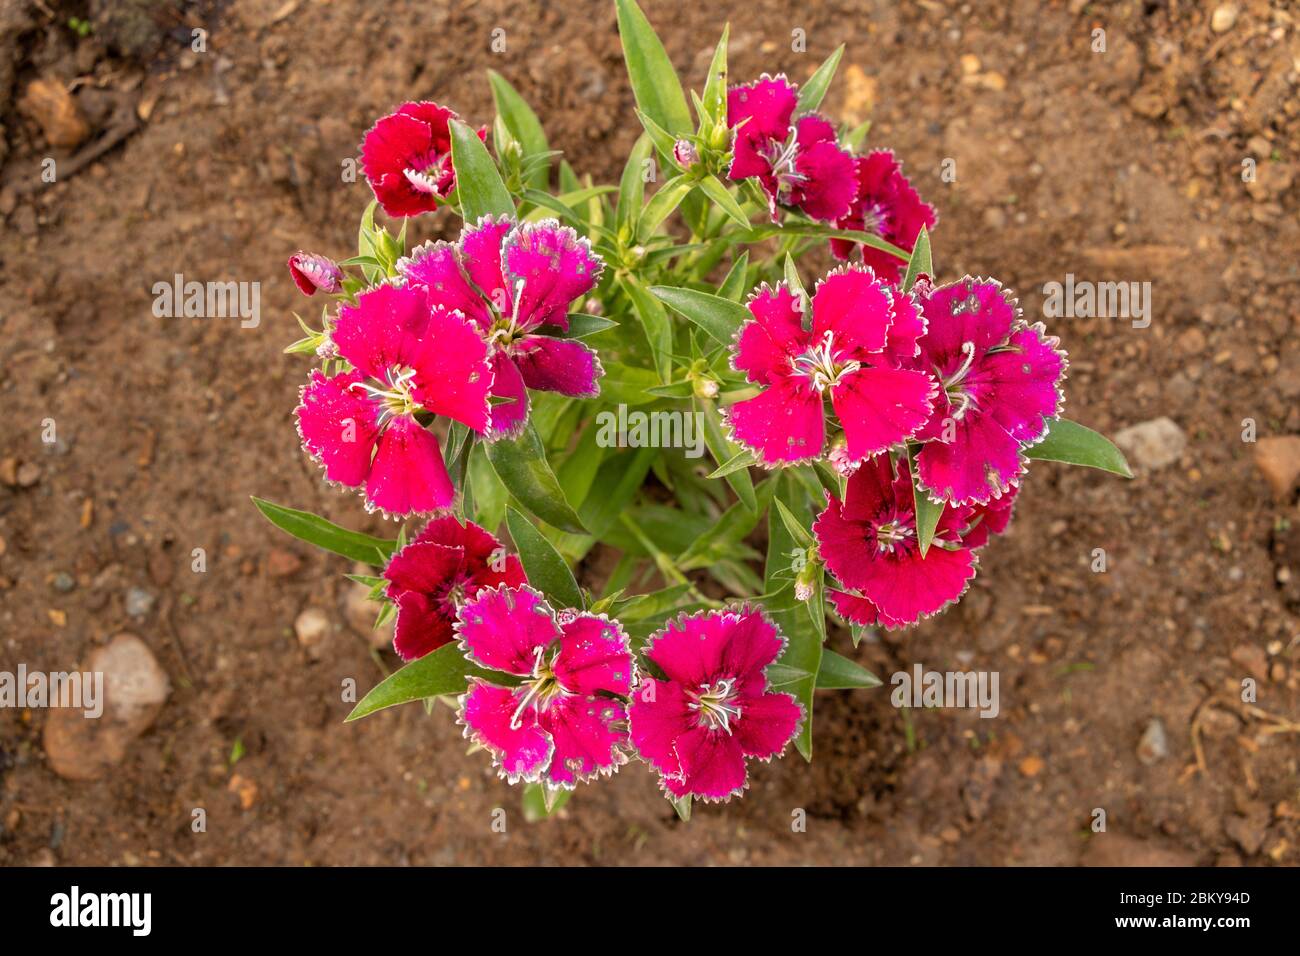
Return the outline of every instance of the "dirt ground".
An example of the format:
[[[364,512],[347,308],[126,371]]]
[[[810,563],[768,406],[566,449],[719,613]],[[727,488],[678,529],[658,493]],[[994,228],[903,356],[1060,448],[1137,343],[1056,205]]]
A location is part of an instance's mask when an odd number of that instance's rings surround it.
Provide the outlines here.
[[[1002,715],[893,708],[888,689],[820,695],[814,764],[793,756],[758,768],[747,798],[680,823],[641,764],[579,792],[559,818],[529,825],[482,754],[468,755],[449,712],[407,706],[346,726],[340,683],[353,677],[364,692],[396,663],[346,623],[347,565],[279,536],[248,504],[252,493],[377,531],[354,498],[327,490],[299,449],[290,416],[305,364],[279,351],[298,333],[290,311],[304,306],[283,264],[296,248],[349,256],[368,189],[339,175],[371,120],[404,99],[436,98],[476,123],[490,120],[489,66],[518,86],[577,170],[611,182],[638,134],[610,3],[118,0],[0,0],[0,257],[0,670],[68,670],[120,631],[140,635],[167,674],[172,691],[152,725],[100,781],[66,780],[52,770],[42,738],[49,711],[0,709],[0,864],[978,864],[1175,863],[1273,865],[1300,862],[1300,520],[1292,489],[1273,494],[1242,431],[1251,418],[1260,439],[1300,433],[1298,195],[1290,180],[1300,148],[1300,15],[1289,2],[868,2],[644,4],[680,71],[698,89],[723,21],[731,20],[733,80],[781,70],[803,80],[839,42],[848,48],[825,108],[848,121],[874,120],[869,143],[893,146],[942,218],[934,237],[939,276],[997,275],[1037,319],[1049,280],[1150,281],[1154,313],[1149,328],[1109,318],[1049,321],[1071,355],[1067,416],[1107,433],[1166,415],[1186,436],[1181,455],[1128,481],[1045,463],[1033,468],[1009,534],[986,550],[974,589],[959,608],[906,634],[853,648],[843,631],[831,643],[883,676],[911,666],[1000,672]],[[151,287],[173,277],[261,282],[261,324],[154,317]],[[91,138],[60,149],[19,101],[36,79],[72,86]],[[334,625],[321,645],[303,648],[292,623],[309,606],[327,611]],[[416,222],[421,237],[455,225],[441,215]],[[62,171],[54,184],[40,180],[46,156]],[[207,30],[205,52],[190,50],[193,27]],[[806,31],[807,53],[791,51],[793,29]],[[1245,677],[1258,686],[1254,705],[1240,701]],[[491,828],[496,807],[507,809],[505,834]],[[204,573],[192,571],[193,548],[208,555]]]

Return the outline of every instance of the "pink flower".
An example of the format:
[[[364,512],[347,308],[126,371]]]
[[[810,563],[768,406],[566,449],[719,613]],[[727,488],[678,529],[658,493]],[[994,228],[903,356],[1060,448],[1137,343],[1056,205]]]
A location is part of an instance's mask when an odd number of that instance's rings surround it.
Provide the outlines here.
[[[746,761],[751,758],[767,761],[781,754],[796,734],[804,715],[802,706],[789,694],[770,691],[765,669],[782,654],[786,641],[777,628],[760,610],[742,606],[678,617],[648,639],[644,655],[664,673],[666,680],[643,677],[632,698],[628,714],[631,739],[638,752],[661,776],[661,786],[674,797],[693,796],[709,801],[722,801],[742,793],[748,785]]]
[[[458,607],[475,596],[482,588],[503,585],[516,586],[526,584],[527,579],[518,557],[507,554],[497,538],[474,522],[466,521],[463,525],[453,515],[433,520],[410,542],[391,557],[383,573],[388,582],[385,593],[397,606],[394,648],[404,661],[418,659],[453,640],[453,625]]]
[[[361,166],[375,196],[386,214],[393,217],[410,217],[433,211],[454,187],[455,175],[451,160],[449,121],[459,118],[455,112],[432,102],[407,102],[395,112],[379,119],[366,134],[361,145]],[[486,137],[486,127],[478,131],[481,139]]]
[[[630,693],[634,678],[634,663],[627,636],[617,622],[604,616],[570,610],[555,612],[538,591],[525,586],[486,588],[461,607],[455,627],[460,644],[469,659],[480,666],[524,678],[518,687],[499,686],[474,677],[460,699],[459,722],[465,726],[464,736],[490,751],[499,775],[511,782],[541,782],[554,789],[573,789],[578,782],[613,773],[628,760],[625,697]]]
[[[818,115],[809,113],[795,119],[798,91],[782,74],[774,78],[764,73],[757,82],[731,88],[728,92],[728,125],[736,131],[729,177],[733,182],[756,176],[768,199],[773,222],[778,219],[778,205],[798,209],[814,220],[832,221],[849,214],[856,188],[853,156],[838,146],[833,125]]]
[[[474,326],[457,313],[429,303],[423,289],[384,284],[360,295],[354,305],[343,305],[331,336],[340,356],[354,368],[328,377],[320,370],[313,371],[296,410],[299,433],[306,451],[323,466],[328,481],[364,490],[367,510],[379,510],[388,517],[433,512],[451,507],[455,493],[436,437],[415,419],[419,411],[450,417],[481,433],[487,428],[490,411],[489,391],[493,383],[487,345]]]
[[[294,282],[303,294],[310,296],[319,290],[329,294],[334,294],[340,292],[343,273],[334,261],[324,256],[299,251],[290,257],[287,264]]]
[[[604,373],[595,352],[583,343],[537,332],[543,325],[566,331],[571,304],[594,289],[604,263],[575,231],[552,220],[517,225],[505,218],[486,217],[464,229],[458,243],[428,242],[398,264],[398,270],[412,283],[426,288],[432,303],[457,311],[471,319],[490,342],[494,377],[492,395],[507,400],[492,407],[489,437],[518,436],[526,423],[529,405],[526,388],[557,392],[570,397],[594,397],[599,394],[598,378]]]
[[[844,452],[836,454],[836,467],[842,470],[912,436],[929,420],[936,384],[928,373],[918,367],[902,367],[902,362],[914,363],[918,340],[926,328],[914,299],[884,284],[864,267],[842,267],[819,282],[812,298],[811,329],[805,328],[798,297],[780,284],[773,290],[763,285],[747,304],[753,318],[740,327],[733,350],[732,365],[763,389],[758,396],[731,405],[725,416],[734,440],[749,447],[766,467],[810,461],[821,457],[826,439],[824,400],[827,395],[845,438]]]
[[[856,193],[849,213],[835,223],[836,228],[867,232],[878,236],[908,252],[912,251],[921,228],[932,229],[938,220],[933,207],[923,201],[901,170],[901,164],[889,150],[878,150],[855,159]],[[889,253],[843,239],[832,239],[830,243],[833,254],[841,260],[849,260],[855,247],[861,249],[863,262],[869,266],[883,279],[894,284],[902,275],[904,263]]]
[[[917,437],[925,442],[917,457],[919,480],[933,498],[955,504],[986,503],[1011,491],[1026,468],[1025,448],[1045,438],[1051,420],[1059,416],[1065,399],[1061,387],[1068,364],[1057,337],[1047,335],[1043,324],[1028,325],[1020,317],[1016,304],[995,280],[966,278],[936,289],[923,279],[916,288],[928,326],[915,366],[935,373],[941,385],[930,420]]]
[[[812,526],[822,559],[835,578],[851,593],[831,589],[828,594],[837,611],[848,620],[862,624],[880,623],[889,628],[908,626],[958,600],[975,575],[976,560],[973,549],[960,536],[971,520],[971,508],[946,507],[924,558],[919,552],[912,481],[905,467],[896,475],[889,455],[881,455],[863,465],[847,481],[844,502],[828,495],[828,505]]]

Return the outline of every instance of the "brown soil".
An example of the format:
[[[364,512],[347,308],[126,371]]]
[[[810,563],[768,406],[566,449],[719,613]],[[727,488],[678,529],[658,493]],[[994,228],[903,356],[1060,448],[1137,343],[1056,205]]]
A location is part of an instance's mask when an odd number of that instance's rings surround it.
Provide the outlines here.
[[[1078,862],[1292,863],[1300,859],[1297,672],[1299,520],[1293,499],[1274,501],[1240,433],[1253,418],[1261,436],[1300,432],[1297,196],[1289,175],[1300,145],[1300,21],[1285,1],[1244,0],[1229,30],[1211,29],[1212,3],[811,3],[645,4],[680,70],[698,87],[723,20],[732,21],[732,77],[782,70],[801,80],[841,41],[848,49],[826,107],[851,120],[874,119],[870,143],[892,145],[942,217],[935,239],[939,274],[993,274],[1018,291],[1028,316],[1041,315],[1043,283],[1065,277],[1152,282],[1155,320],[1144,330],[1111,318],[1052,322],[1072,355],[1067,414],[1105,432],[1166,415],[1188,434],[1181,461],[1131,481],[1041,463],[1033,469],[1010,534],[987,549],[975,588],[961,607],[903,637],[852,648],[843,632],[831,642],[884,676],[913,664],[1000,671],[1001,717],[894,709],[887,688],[819,697],[815,764],[793,756],[759,769],[748,797],[680,824],[641,765],[581,791],[558,820],[528,825],[481,754],[467,755],[449,713],[409,706],[345,727],[342,680],[370,687],[383,673],[342,612],[345,565],[279,537],[248,505],[254,493],[368,527],[355,498],[328,491],[298,449],[290,417],[304,364],[282,354],[303,304],[283,265],[295,248],[349,255],[367,187],[341,182],[340,167],[371,120],[402,99],[433,97],[478,122],[491,116],[487,66],[519,86],[577,170],[611,181],[637,135],[610,3],[366,3],[353,0],[77,3],[9,1],[0,15],[0,212],[5,216],[0,311],[0,458],[39,469],[0,475],[0,669],[68,670],[118,631],[139,633],[170,676],[172,693],[153,726],[104,780],[78,783],[55,776],[41,746],[47,713],[0,709],[0,862],[102,864],[648,863],[1074,864]],[[191,279],[261,281],[263,323],[154,318],[150,288],[179,272]],[[34,78],[70,83],[95,136],[125,139],[77,168],[14,104]],[[313,656],[293,636],[293,619],[307,606],[326,608],[338,626]],[[1143,764],[1137,744],[1154,717],[1167,729],[1168,756]],[[156,598],[142,619],[127,615],[129,588]],[[1255,711],[1238,700],[1244,676],[1259,681]],[[42,185],[42,157],[73,171]],[[189,51],[190,27],[209,30],[207,52]],[[191,832],[192,808],[207,808],[207,833]],[[453,226],[439,216],[417,222],[421,235]],[[1259,180],[1242,183],[1244,157],[1258,158]],[[790,51],[793,28],[806,30],[807,54]],[[44,419],[55,418],[59,442],[41,443]],[[1106,549],[1107,573],[1090,571],[1094,548]],[[1094,808],[1106,809],[1107,833],[1090,831]],[[506,30],[506,52],[488,52],[496,27]],[[492,831],[495,807],[507,808],[507,833]],[[209,555],[205,574],[190,571],[196,547]],[[72,15],[94,27],[83,40],[66,23]],[[1106,29],[1106,53],[1091,50],[1093,29]],[[795,809],[808,811],[807,833],[791,829]],[[955,159],[956,182],[941,179],[944,159]]]

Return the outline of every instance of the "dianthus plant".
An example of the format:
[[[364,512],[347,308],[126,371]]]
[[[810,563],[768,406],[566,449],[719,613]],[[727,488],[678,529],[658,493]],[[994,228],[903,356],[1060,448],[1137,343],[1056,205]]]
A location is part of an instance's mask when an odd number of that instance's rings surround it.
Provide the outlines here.
[[[842,49],[800,84],[781,74],[729,79],[725,30],[692,109],[659,40],[633,0],[617,0],[618,21],[641,134],[616,186],[595,184],[551,150],[536,114],[500,75],[489,74],[497,115],[487,124],[429,100],[401,104],[362,135],[359,163],[374,197],[361,222],[358,255],[339,261],[322,251],[294,253],[288,267],[300,291],[327,299],[320,326],[287,350],[313,357],[294,416],[300,443],[326,480],[397,526],[394,537],[366,535],[261,499],[256,504],[279,528],[372,569],[350,577],[369,587],[403,666],[363,697],[349,720],[402,702],[443,698],[454,707],[465,738],[539,812],[549,812],[578,786],[639,763],[684,817],[695,800],[724,801],[745,792],[753,764],[795,750],[811,760],[815,692],[878,686],[847,647],[875,628],[905,629],[959,601],[976,574],[980,551],[1007,529],[1030,462],[1039,458],[1129,474],[1123,459],[1107,439],[1062,417],[1068,359],[1059,338],[1023,317],[1013,292],[995,277],[946,276],[933,265],[930,237],[938,218],[889,149],[865,146],[866,127],[846,131],[820,109]],[[448,239],[408,243],[410,222]]]

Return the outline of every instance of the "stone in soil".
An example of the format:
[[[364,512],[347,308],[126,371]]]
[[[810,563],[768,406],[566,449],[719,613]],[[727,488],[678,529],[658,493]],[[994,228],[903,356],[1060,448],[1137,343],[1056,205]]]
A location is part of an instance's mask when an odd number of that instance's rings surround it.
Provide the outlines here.
[[[1168,738],[1163,724],[1159,718],[1153,718],[1148,724],[1141,737],[1137,750],[1138,759],[1145,765],[1153,765],[1168,756]]]
[[[1261,438],[1255,443],[1254,460],[1257,468],[1266,480],[1275,498],[1280,501],[1289,498],[1300,475],[1300,436],[1288,435]]]
[[[45,724],[43,739],[45,751],[51,767],[59,776],[72,780],[96,780],[124,759],[131,744],[152,725],[170,693],[169,679],[144,641],[132,634],[124,633],[116,636],[105,646],[94,649],[80,668],[81,673],[102,674],[103,714],[97,718],[86,717],[83,708],[51,708]]]
[[[1185,433],[1177,424],[1167,417],[1162,416],[1155,419],[1130,426],[1115,434],[1115,444],[1127,454],[1131,463],[1144,470],[1152,471],[1161,469],[1177,462],[1185,451],[1187,442]]]

